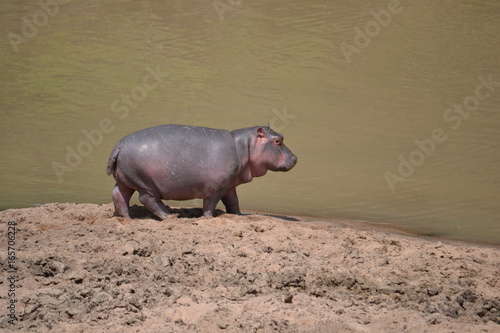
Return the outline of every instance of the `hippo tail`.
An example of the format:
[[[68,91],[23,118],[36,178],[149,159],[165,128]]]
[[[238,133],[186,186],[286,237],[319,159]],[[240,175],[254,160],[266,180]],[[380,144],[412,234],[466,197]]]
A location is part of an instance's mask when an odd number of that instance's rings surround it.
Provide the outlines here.
[[[111,175],[116,169],[117,164],[117,160],[120,150],[120,148],[119,147],[115,147],[112,152],[108,161],[107,170],[107,175]]]

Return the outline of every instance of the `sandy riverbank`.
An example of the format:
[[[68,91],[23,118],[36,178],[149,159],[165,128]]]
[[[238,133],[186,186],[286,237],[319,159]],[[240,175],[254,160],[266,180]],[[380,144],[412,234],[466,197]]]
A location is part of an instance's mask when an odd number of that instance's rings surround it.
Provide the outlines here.
[[[500,248],[421,238],[344,221],[322,221],[282,216],[249,215],[239,216],[224,214],[212,219],[186,217],[201,214],[197,209],[185,209],[163,221],[154,220],[142,207],[133,207],[134,221],[113,217],[113,205],[54,203],[35,208],[16,209],[0,212],[0,257],[3,272],[9,270],[7,257],[8,223],[16,224],[14,274],[17,279],[13,297],[8,297],[9,281],[4,277],[1,282],[1,299],[0,328],[28,332],[219,332],[497,332],[500,328]],[[16,299],[15,314],[19,320],[10,325],[7,306],[10,299]]]

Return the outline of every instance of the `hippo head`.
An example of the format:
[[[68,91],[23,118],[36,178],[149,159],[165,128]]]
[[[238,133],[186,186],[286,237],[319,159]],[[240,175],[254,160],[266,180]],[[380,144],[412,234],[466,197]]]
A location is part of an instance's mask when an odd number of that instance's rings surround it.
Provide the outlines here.
[[[287,147],[283,142],[283,135],[276,132],[266,126],[267,127],[258,127],[255,132],[256,138],[254,148],[250,155],[250,162],[252,166],[254,178],[265,174],[268,170],[275,171],[288,171],[294,167],[297,162],[297,158]]]

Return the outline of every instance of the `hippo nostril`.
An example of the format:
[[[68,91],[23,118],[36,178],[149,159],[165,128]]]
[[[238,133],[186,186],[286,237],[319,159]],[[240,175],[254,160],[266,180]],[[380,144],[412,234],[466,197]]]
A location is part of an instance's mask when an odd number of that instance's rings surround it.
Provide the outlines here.
[[[297,157],[294,155],[293,154],[290,158],[289,163],[289,169],[293,168],[296,165],[297,161]]]

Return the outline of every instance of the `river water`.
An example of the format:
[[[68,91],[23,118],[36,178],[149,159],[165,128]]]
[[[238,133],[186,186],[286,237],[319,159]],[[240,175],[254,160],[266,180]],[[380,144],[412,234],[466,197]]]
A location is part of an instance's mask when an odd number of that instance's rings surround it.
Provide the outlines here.
[[[27,1],[5,1],[0,4],[0,114],[0,209],[26,207],[49,202],[109,202],[114,181],[104,173],[109,153],[118,139],[136,130],[165,123],[177,123],[229,129],[268,124],[285,135],[287,146],[300,158],[296,167],[288,173],[271,173],[238,188],[242,209],[313,216],[340,217],[387,224],[420,234],[500,244],[500,42],[500,2],[464,0],[449,1],[285,0],[193,0],[105,1],[31,0]],[[197,199],[183,205],[200,206]]]

